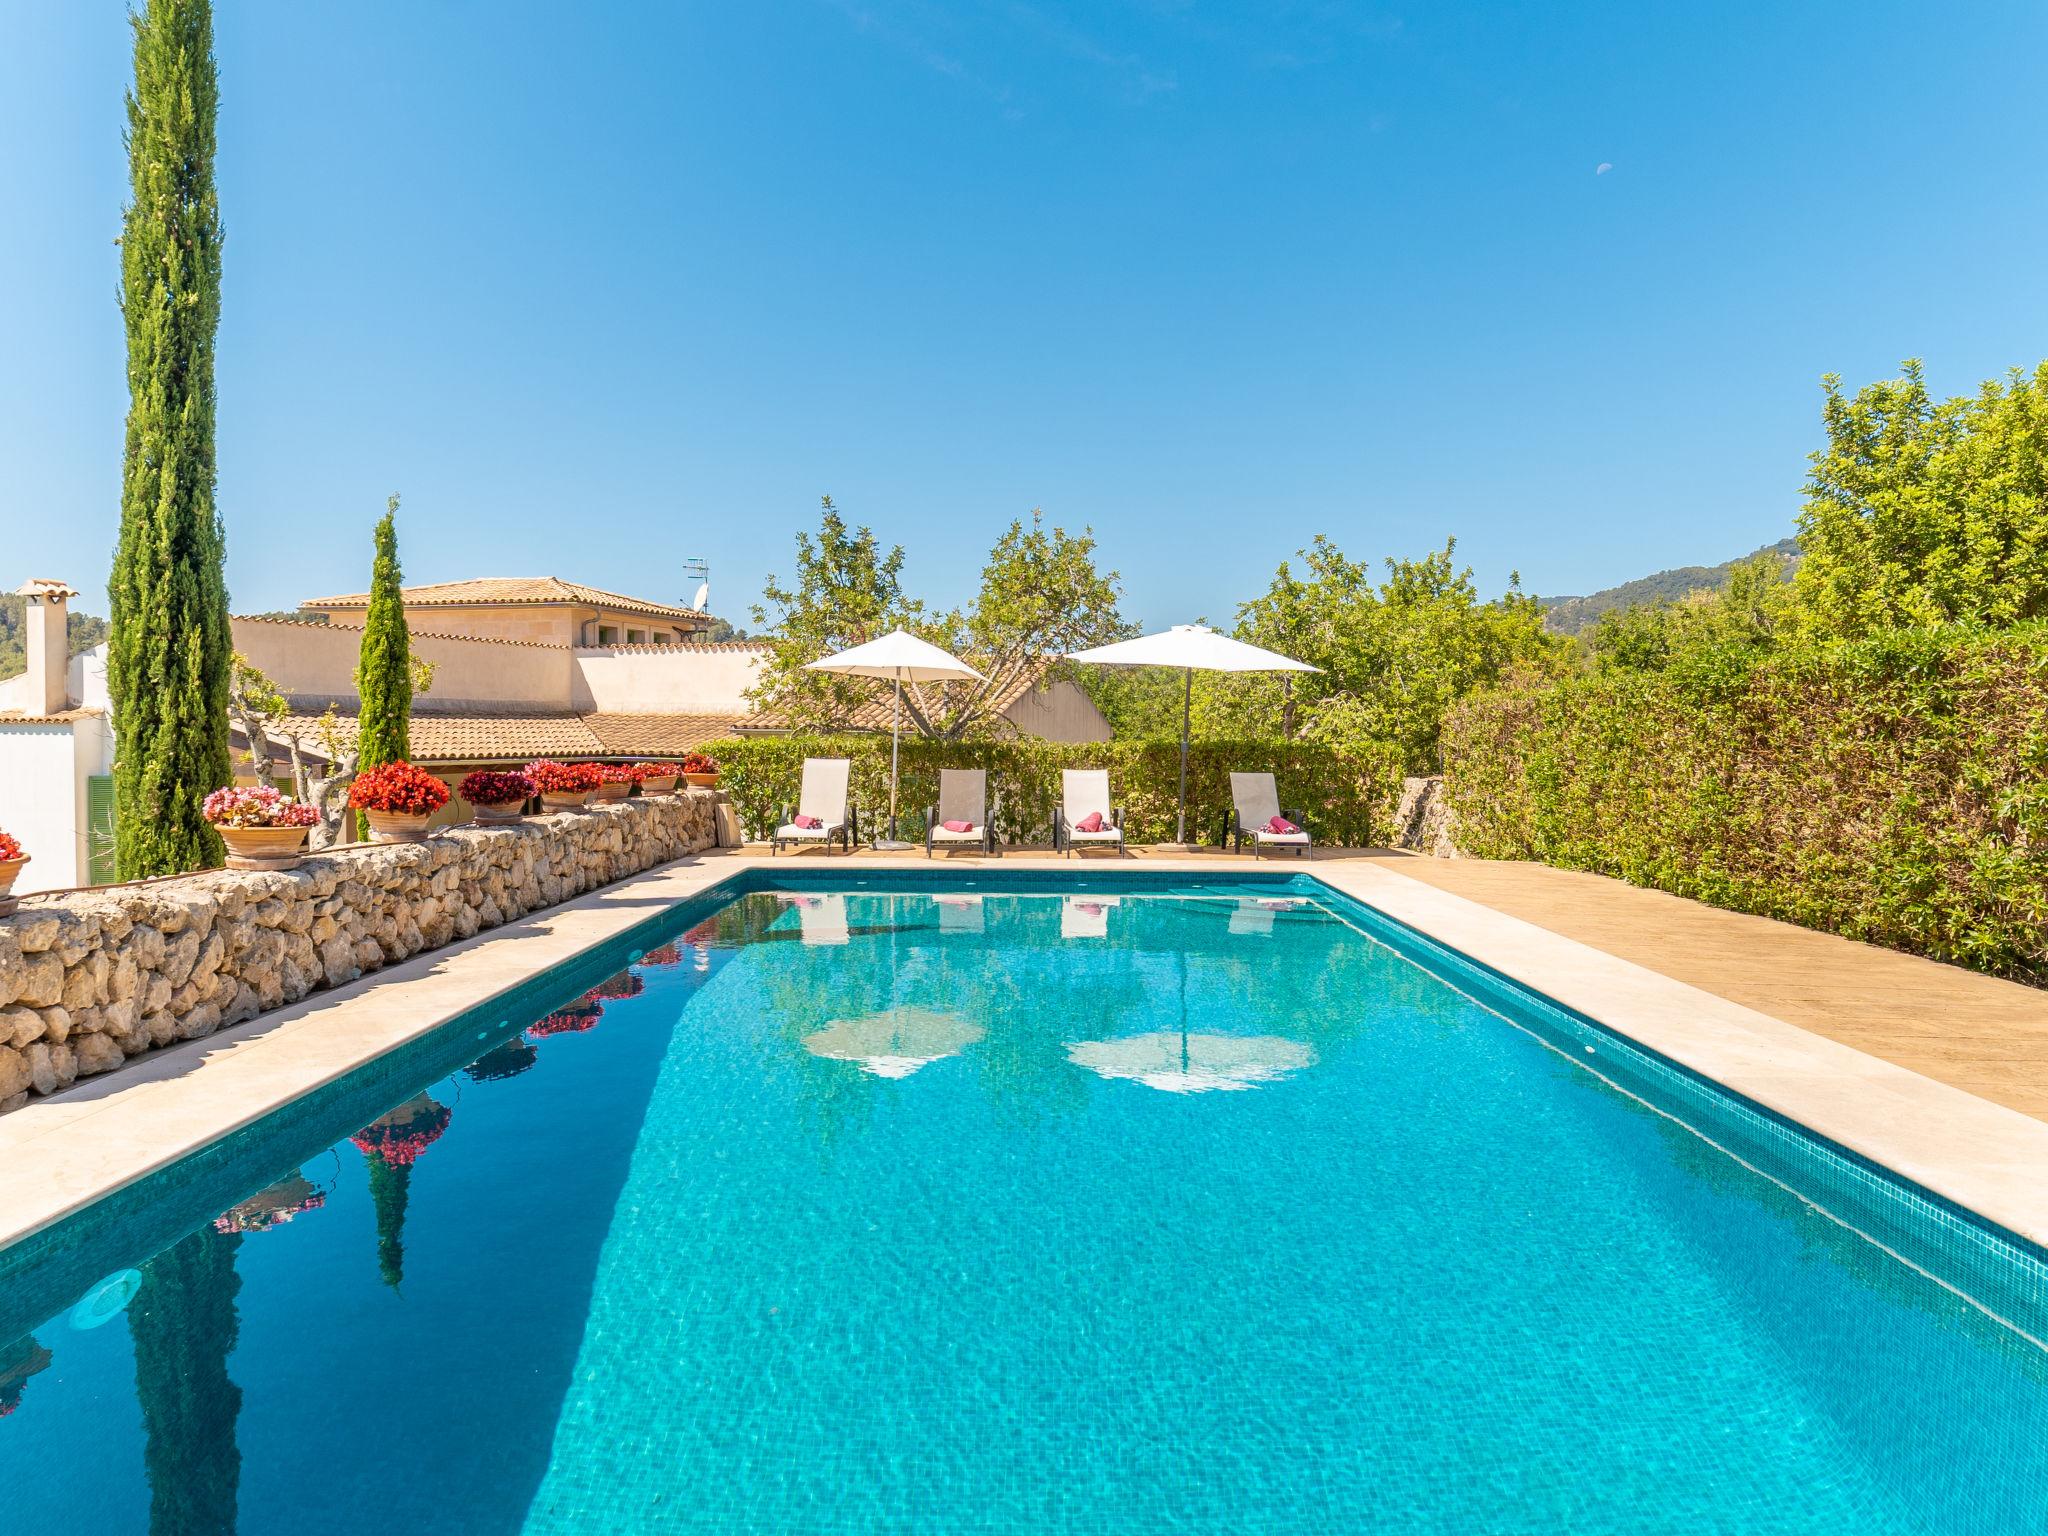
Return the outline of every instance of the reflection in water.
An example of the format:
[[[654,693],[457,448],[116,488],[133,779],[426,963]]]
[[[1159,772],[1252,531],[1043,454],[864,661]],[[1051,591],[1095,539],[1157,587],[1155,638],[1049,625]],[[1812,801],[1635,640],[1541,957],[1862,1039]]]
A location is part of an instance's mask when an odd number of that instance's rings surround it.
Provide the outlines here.
[[[150,1536],[230,1536],[236,1526],[240,1457],[235,1434],[243,1394],[227,1374],[238,1333],[236,1254],[243,1238],[205,1226],[186,1237],[144,1265],[142,1285],[128,1313],[136,1368],[136,1389],[145,1431],[144,1463],[151,1492]]]
[[[220,1233],[248,1233],[262,1231],[288,1223],[300,1214],[324,1207],[327,1193],[304,1177],[302,1172],[295,1172],[236,1205],[215,1218],[213,1225]]]
[[[463,1069],[470,1081],[477,1083],[506,1080],[518,1076],[531,1069],[538,1060],[538,1049],[522,1035],[507,1041],[480,1056]]]
[[[398,1288],[403,1276],[403,1233],[412,1165],[447,1130],[453,1111],[422,1093],[373,1122],[352,1138],[354,1145],[365,1154],[377,1223],[379,1272],[387,1285]]]
[[[1159,1031],[1115,1040],[1079,1042],[1068,1046],[1069,1060],[1108,1079],[1130,1079],[1159,1090],[1180,1093],[1246,1090],[1260,1083],[1280,1080],[1316,1063],[1313,1047],[1277,1036],[1238,1037],[1218,1034]]]
[[[1112,896],[1088,895],[1063,897],[1061,907],[1061,937],[1066,939],[1079,938],[1104,938],[1108,936],[1109,911],[1120,904],[1120,898]]]
[[[53,1357],[33,1336],[25,1336],[0,1349],[0,1419],[10,1415],[19,1407],[28,1379],[49,1367]]]
[[[645,984],[638,970],[628,968],[617,973],[594,986],[584,995],[584,1000],[597,1002],[625,1000],[641,995]]]
[[[845,945],[850,939],[847,912],[847,898],[841,894],[809,895],[780,895],[779,900],[794,910],[798,919],[801,942],[807,945]]]
[[[579,1033],[593,1029],[601,1017],[601,1004],[583,1000],[549,1014],[529,1027],[525,1033],[532,1040],[564,1033]]]
[[[805,1036],[802,1044],[815,1056],[858,1062],[863,1071],[878,1077],[903,1078],[934,1061],[958,1054],[962,1049],[985,1038],[985,1029],[954,1015],[906,1005],[848,1020],[834,1020],[824,1030]]]

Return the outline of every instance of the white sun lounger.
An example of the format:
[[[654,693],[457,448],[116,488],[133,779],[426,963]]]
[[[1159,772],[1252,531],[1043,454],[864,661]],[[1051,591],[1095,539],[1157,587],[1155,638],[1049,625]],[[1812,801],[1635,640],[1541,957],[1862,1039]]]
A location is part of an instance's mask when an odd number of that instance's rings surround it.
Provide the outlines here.
[[[799,800],[793,812],[785,805],[778,828],[771,838],[771,856],[785,844],[820,844],[828,849],[835,837],[849,853],[858,829],[848,803],[850,759],[831,759],[806,759],[803,766]],[[811,829],[795,824],[795,813],[818,819],[820,825]]]
[[[938,803],[927,815],[925,846],[929,858],[935,849],[978,848],[982,853],[993,854],[995,850],[993,829],[994,811],[987,803],[987,776],[983,769],[942,769]],[[948,831],[943,824],[948,821],[966,821],[969,829],[961,832]]]
[[[1277,833],[1268,830],[1271,820],[1278,815],[1300,827],[1304,820],[1299,812],[1282,812],[1278,802],[1274,776],[1270,773],[1234,773],[1230,774],[1233,807],[1231,832],[1234,836],[1236,851],[1242,852],[1248,838],[1252,843],[1255,858],[1267,846],[1293,848],[1299,857],[1307,854],[1312,842],[1309,832]]]
[[[1124,849],[1121,808],[1111,806],[1108,770],[1063,769],[1063,803],[1054,810],[1054,851],[1071,855],[1076,846],[1111,845],[1121,854]],[[1076,824],[1095,812],[1101,812],[1105,822],[1099,831],[1080,831]]]
[[[932,896],[931,900],[938,909],[940,931],[978,934],[985,931],[983,899],[979,893],[946,893]]]

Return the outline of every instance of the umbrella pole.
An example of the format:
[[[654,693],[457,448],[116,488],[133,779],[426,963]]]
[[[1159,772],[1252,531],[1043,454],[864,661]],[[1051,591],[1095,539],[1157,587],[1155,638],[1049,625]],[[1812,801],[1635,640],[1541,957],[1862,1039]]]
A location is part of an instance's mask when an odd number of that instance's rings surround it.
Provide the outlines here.
[[[900,714],[902,675],[898,667],[895,679],[892,712],[892,744],[890,822],[890,838],[894,841],[897,837],[898,760],[900,737]]]
[[[1186,787],[1191,704],[1192,668],[1185,668],[1184,673],[1183,726],[1180,744],[1179,771],[1179,798],[1176,842],[1186,847],[1185,829]]]

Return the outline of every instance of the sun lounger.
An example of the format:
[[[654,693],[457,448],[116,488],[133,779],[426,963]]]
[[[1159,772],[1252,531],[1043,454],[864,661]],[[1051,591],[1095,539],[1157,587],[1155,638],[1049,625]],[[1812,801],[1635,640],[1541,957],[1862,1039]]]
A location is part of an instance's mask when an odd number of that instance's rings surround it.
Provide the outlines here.
[[[988,806],[986,772],[980,769],[942,769],[938,803],[927,815],[925,843],[928,858],[937,849],[976,849],[989,855],[995,852],[993,824],[996,808]],[[966,831],[948,831],[947,822],[966,823]]]
[[[828,849],[835,837],[849,853],[857,834],[857,823],[848,803],[850,759],[806,759],[803,766],[799,800],[793,811],[785,805],[780,824],[771,839],[771,856],[785,844],[821,844]],[[817,822],[816,826],[798,825],[798,815]]]
[[[1236,851],[1242,852],[1248,839],[1257,858],[1266,846],[1291,848],[1300,856],[1306,856],[1313,841],[1308,831],[1274,832],[1269,825],[1276,817],[1302,827],[1303,818],[1300,812],[1283,812],[1279,806],[1274,776],[1270,773],[1230,773],[1233,807],[1227,834],[1234,836]]]
[[[1111,806],[1109,776],[1107,770],[1063,770],[1063,799],[1054,814],[1054,850],[1071,855],[1077,846],[1113,846],[1120,855],[1124,850],[1121,808]],[[1100,816],[1100,824],[1096,830],[1083,830],[1081,825],[1092,816]]]
[[[1120,898],[1113,896],[1085,895],[1062,897],[1061,918],[1061,937],[1067,939],[1108,937],[1109,911],[1120,904]]]

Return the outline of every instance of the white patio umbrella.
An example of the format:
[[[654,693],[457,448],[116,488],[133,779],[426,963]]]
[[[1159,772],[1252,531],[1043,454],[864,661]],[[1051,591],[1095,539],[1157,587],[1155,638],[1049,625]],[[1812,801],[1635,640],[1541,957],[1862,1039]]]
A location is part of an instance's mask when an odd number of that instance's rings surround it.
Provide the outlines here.
[[[1202,625],[1177,625],[1164,632],[1068,654],[1068,660],[1097,665],[1174,668],[1184,671],[1184,705],[1180,750],[1177,843],[1185,848],[1186,778],[1193,670],[1235,673],[1278,672],[1319,672],[1317,667],[1229,637]]]
[[[941,649],[898,629],[881,638],[805,665],[806,669],[894,681],[892,733],[889,840],[877,842],[877,846],[908,846],[895,841],[896,834],[901,695],[903,683],[970,680],[986,681],[982,674]]]

